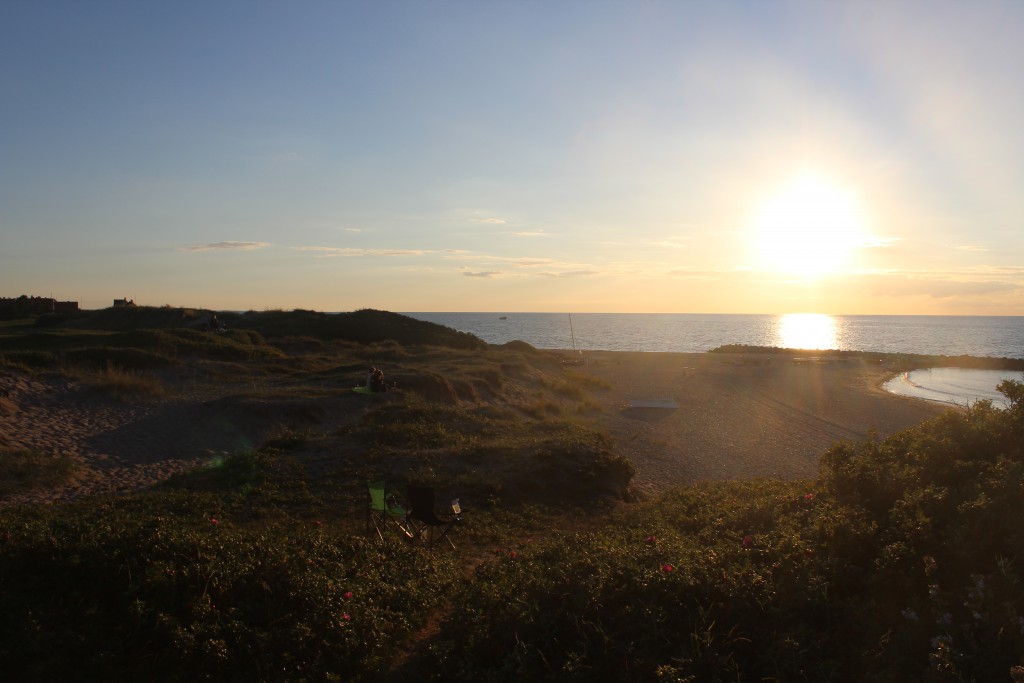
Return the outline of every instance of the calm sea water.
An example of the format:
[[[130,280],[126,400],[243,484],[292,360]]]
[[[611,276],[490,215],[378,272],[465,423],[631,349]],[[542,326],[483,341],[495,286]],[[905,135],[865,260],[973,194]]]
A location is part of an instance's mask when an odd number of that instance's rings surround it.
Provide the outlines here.
[[[440,313],[416,312],[405,315],[471,333],[490,343],[499,344],[514,340],[525,341],[538,348],[654,352],[704,352],[723,345],[733,344],[810,349],[831,349],[943,355],[963,355],[1024,358],[1024,317],[918,316],[833,316],[813,314],[761,315],[666,314]]]
[[[988,400],[998,407],[1009,407],[1005,397],[995,388],[1004,380],[1024,381],[1024,372],[1013,371],[951,368],[941,367],[915,370],[903,374],[888,381],[884,386],[888,391],[907,396],[956,405],[966,406],[981,400]]]

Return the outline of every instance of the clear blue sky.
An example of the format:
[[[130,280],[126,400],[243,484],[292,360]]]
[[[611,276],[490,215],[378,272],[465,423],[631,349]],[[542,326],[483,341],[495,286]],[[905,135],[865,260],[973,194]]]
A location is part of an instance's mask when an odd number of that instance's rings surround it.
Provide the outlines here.
[[[338,311],[368,307],[399,311],[595,311],[1024,314],[1024,2],[530,2],[8,1],[0,3],[0,296],[51,295],[97,309],[123,296],[144,304],[232,309],[301,308]]]

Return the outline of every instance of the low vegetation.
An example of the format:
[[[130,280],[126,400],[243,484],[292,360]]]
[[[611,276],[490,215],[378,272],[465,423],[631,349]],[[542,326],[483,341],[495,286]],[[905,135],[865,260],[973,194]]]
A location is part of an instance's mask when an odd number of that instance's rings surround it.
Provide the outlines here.
[[[293,422],[257,447],[228,453],[148,491],[45,507],[0,510],[0,665],[10,680],[436,681],[1003,681],[1024,679],[1024,533],[1019,524],[1024,486],[1024,384],[1003,383],[1011,408],[1000,411],[984,401],[883,440],[838,444],[823,455],[817,480],[710,483],[669,491],[656,499],[628,502],[632,468],[590,418],[602,386],[527,345],[470,349],[385,339],[356,343],[316,332],[323,319],[303,313],[293,335],[252,328],[240,346],[265,349],[243,364],[185,336],[151,334],[138,350],[160,354],[173,362],[152,372],[171,395],[220,389],[208,406],[288,405]],[[381,539],[365,525],[365,481],[435,483],[442,498],[461,494],[466,515],[455,536],[458,549],[426,550],[391,532]],[[380,364],[401,390],[364,397],[349,391],[369,363]],[[60,354],[89,340],[50,321],[50,331],[76,338],[67,348],[34,352]],[[7,339],[4,354],[34,351]],[[154,309],[165,317],[189,319],[175,310]],[[26,454],[28,468],[39,466],[39,454]]]
[[[157,398],[165,395],[165,389],[161,382],[154,376],[137,371],[123,369],[110,362],[106,366],[99,368],[92,366],[76,366],[67,373],[79,381],[84,389],[112,395],[123,400],[129,401],[144,398]]]
[[[72,457],[65,454],[46,454],[30,450],[0,450],[0,497],[33,489],[50,487],[66,483],[73,478],[80,468],[78,462]]]

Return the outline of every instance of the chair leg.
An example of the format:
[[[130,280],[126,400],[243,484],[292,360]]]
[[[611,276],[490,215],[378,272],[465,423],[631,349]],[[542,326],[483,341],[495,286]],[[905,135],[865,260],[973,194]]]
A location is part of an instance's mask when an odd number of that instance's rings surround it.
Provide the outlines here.
[[[434,548],[442,539],[447,541],[453,549],[457,549],[454,543],[449,536],[448,533],[451,527],[443,528],[438,526],[421,523],[417,526],[413,526],[414,534],[410,537],[429,549]]]
[[[410,531],[411,525],[407,519],[403,520],[397,520],[396,518],[395,523],[396,525],[407,539],[414,539],[414,534]]]
[[[367,514],[367,519],[366,534],[370,535],[370,529],[371,523],[382,543],[384,539],[378,520],[374,514],[373,510],[368,509]]]

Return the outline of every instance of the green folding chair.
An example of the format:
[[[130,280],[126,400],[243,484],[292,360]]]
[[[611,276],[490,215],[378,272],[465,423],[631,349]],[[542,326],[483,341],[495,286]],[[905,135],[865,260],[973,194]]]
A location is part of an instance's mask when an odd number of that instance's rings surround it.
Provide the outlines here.
[[[376,531],[381,540],[385,540],[383,534],[389,527],[394,526],[406,537],[410,539],[414,537],[409,524],[407,512],[404,507],[399,504],[392,494],[387,494],[385,481],[379,480],[368,483],[369,503],[367,511],[366,534],[370,534],[371,525]]]

